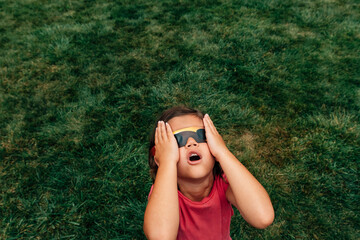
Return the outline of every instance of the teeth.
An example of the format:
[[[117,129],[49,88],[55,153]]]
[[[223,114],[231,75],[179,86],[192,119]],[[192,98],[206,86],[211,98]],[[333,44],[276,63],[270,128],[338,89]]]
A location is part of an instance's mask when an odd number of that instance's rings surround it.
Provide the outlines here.
[[[198,156],[197,154],[191,154],[191,156],[189,157]]]

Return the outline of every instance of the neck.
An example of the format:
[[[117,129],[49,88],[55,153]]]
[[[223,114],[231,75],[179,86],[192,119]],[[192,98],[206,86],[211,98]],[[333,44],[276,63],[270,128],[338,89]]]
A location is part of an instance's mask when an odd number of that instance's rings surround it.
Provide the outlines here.
[[[214,177],[212,171],[209,175],[201,179],[195,179],[197,180],[191,179],[178,179],[178,186],[181,193],[188,198],[193,201],[199,202],[200,201],[204,198],[208,196],[211,192],[214,181]]]

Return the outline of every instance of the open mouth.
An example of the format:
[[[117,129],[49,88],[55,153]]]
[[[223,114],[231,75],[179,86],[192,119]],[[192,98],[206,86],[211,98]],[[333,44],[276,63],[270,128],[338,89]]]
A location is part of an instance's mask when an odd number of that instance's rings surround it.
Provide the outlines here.
[[[191,161],[195,161],[200,160],[200,156],[194,153],[190,155],[189,160]]]
[[[199,163],[202,157],[197,152],[193,151],[189,153],[188,156],[188,161],[190,164],[194,164]]]

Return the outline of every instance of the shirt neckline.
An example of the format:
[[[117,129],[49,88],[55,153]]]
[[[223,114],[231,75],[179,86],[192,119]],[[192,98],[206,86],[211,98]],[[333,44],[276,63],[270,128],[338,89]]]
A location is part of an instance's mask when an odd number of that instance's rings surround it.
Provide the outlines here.
[[[216,176],[214,180],[212,188],[208,196],[204,197],[201,201],[194,201],[190,199],[181,193],[180,190],[178,190],[179,196],[183,199],[191,203],[192,204],[197,205],[201,205],[205,203],[206,203],[211,200],[214,195],[215,189],[215,185],[218,178],[218,176]]]

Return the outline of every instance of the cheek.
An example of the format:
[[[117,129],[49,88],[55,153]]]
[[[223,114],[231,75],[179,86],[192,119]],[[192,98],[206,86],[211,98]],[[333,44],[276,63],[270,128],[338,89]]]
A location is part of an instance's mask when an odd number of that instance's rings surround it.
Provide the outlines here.
[[[180,147],[182,148],[179,148],[179,155],[180,159],[185,159],[186,157],[186,151],[184,147]]]
[[[201,143],[200,145],[201,151],[208,155],[212,156],[209,148],[207,143]]]

